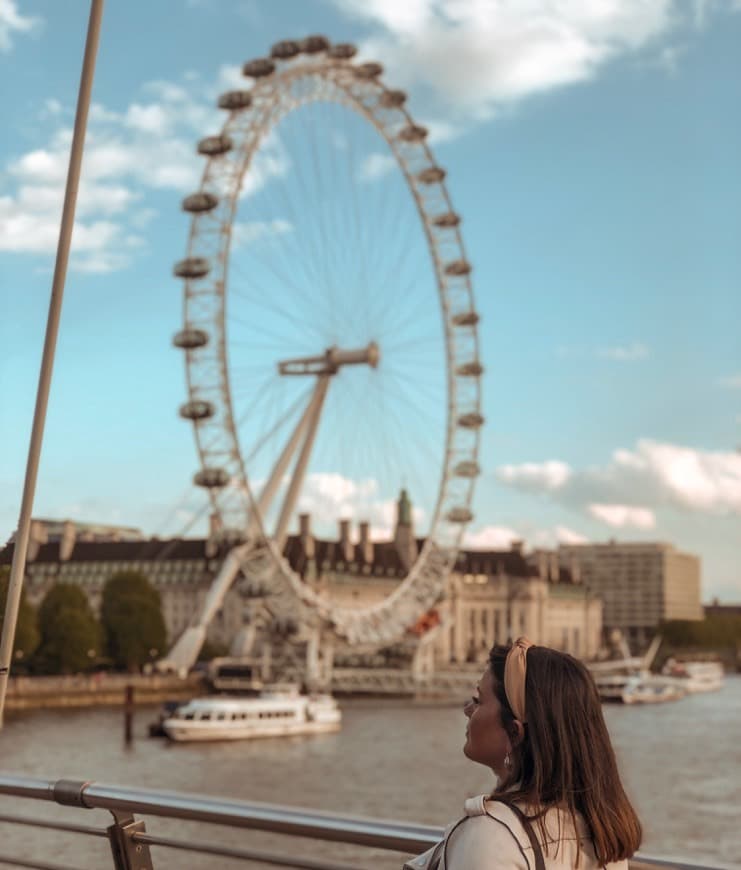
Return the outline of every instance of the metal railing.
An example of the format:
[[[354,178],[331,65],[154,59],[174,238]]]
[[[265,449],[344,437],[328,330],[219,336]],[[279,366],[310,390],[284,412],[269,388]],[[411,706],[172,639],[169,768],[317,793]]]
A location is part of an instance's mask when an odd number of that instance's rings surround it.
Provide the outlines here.
[[[0,812],[0,822],[107,839],[110,845],[112,866],[116,870],[154,870],[150,848],[153,846],[256,863],[260,866],[277,866],[318,870],[360,870],[361,864],[338,864],[327,860],[229,846],[219,843],[154,835],[146,831],[144,821],[135,819],[134,813],[187,821],[191,821],[311,839],[329,843],[341,843],[386,850],[410,855],[425,851],[442,837],[443,829],[434,826],[381,820],[328,813],[308,809],[169,791],[151,790],[76,780],[49,780],[0,772],[0,795],[51,802],[65,807],[106,810],[112,814],[113,822],[106,828]],[[631,863],[632,870],[663,868],[667,870],[717,870],[721,869],[639,855]],[[63,870],[63,865],[33,860],[25,856],[11,856],[0,853],[0,865],[33,868],[37,870]],[[404,859],[400,855],[399,868]]]

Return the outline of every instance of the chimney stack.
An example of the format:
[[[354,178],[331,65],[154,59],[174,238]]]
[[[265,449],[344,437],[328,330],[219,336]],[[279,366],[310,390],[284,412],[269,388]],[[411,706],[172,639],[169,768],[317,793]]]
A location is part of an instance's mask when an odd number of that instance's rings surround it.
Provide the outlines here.
[[[221,520],[218,514],[212,513],[209,517],[209,530],[205,548],[206,558],[212,558],[218,554],[221,535],[223,531]]]
[[[352,562],[354,559],[354,548],[350,540],[350,519],[339,519],[339,540],[341,557],[346,562]]]
[[[41,545],[48,542],[48,533],[46,525],[42,521],[31,519],[30,530],[26,559],[27,563],[35,560],[38,554]]]
[[[72,555],[76,540],[77,533],[75,523],[70,520],[65,520],[63,524],[62,532],[59,545],[59,557],[60,561],[69,561]]]
[[[302,512],[299,516],[299,532],[300,542],[303,553],[307,560],[315,558],[315,542],[311,532],[310,514]]]
[[[373,564],[374,552],[373,544],[370,538],[370,525],[368,521],[361,521],[359,524],[359,541],[361,557],[364,563],[368,565]]]

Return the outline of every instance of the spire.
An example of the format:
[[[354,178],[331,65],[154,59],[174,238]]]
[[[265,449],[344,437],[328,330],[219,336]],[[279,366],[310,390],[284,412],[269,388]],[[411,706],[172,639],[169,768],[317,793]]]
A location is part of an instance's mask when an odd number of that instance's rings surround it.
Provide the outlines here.
[[[402,488],[397,504],[397,520],[394,538],[394,542],[405,570],[409,571],[418,554],[413,525],[413,519],[412,504],[405,488]]]
[[[397,526],[412,526],[412,505],[407,492],[405,488],[402,488],[397,504]]]

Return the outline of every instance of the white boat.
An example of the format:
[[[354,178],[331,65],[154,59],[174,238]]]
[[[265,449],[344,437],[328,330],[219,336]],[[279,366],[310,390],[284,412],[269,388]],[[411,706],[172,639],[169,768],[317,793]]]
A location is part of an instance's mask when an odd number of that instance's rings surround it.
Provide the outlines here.
[[[619,673],[605,673],[593,675],[602,702],[615,702],[627,704],[654,703],[677,700],[685,695],[685,689],[677,680],[653,674],[647,671],[635,671]]]
[[[680,661],[670,658],[662,670],[662,674],[672,679],[688,693],[693,693],[718,690],[722,687],[724,680],[724,672],[723,665],[716,661]]]
[[[622,690],[622,703],[627,704],[633,704],[660,703],[677,700],[685,696],[685,690],[673,680],[653,675],[630,677]]]
[[[169,738],[177,742],[196,741],[242,740],[262,737],[285,736],[324,733],[339,730],[341,723],[341,712],[334,698],[328,694],[302,695],[296,689],[265,690],[258,697],[218,696],[196,698],[177,708],[171,717],[164,720],[161,727]]]

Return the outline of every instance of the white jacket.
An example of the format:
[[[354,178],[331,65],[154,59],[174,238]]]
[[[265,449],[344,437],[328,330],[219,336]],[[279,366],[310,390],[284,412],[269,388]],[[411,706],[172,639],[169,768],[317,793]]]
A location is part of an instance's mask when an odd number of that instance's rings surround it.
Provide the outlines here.
[[[535,862],[530,841],[516,814],[502,802],[489,800],[486,794],[465,801],[465,822],[451,826],[444,857],[439,866],[439,870],[534,870]],[[543,839],[538,821],[533,821],[533,828],[543,851],[546,870],[570,870],[577,867],[577,852],[579,851],[579,870],[597,870],[604,866],[608,870],[628,870],[627,860],[601,865],[597,861],[587,824],[581,816],[577,815],[575,828],[568,812],[552,807],[545,815],[547,838]]]

